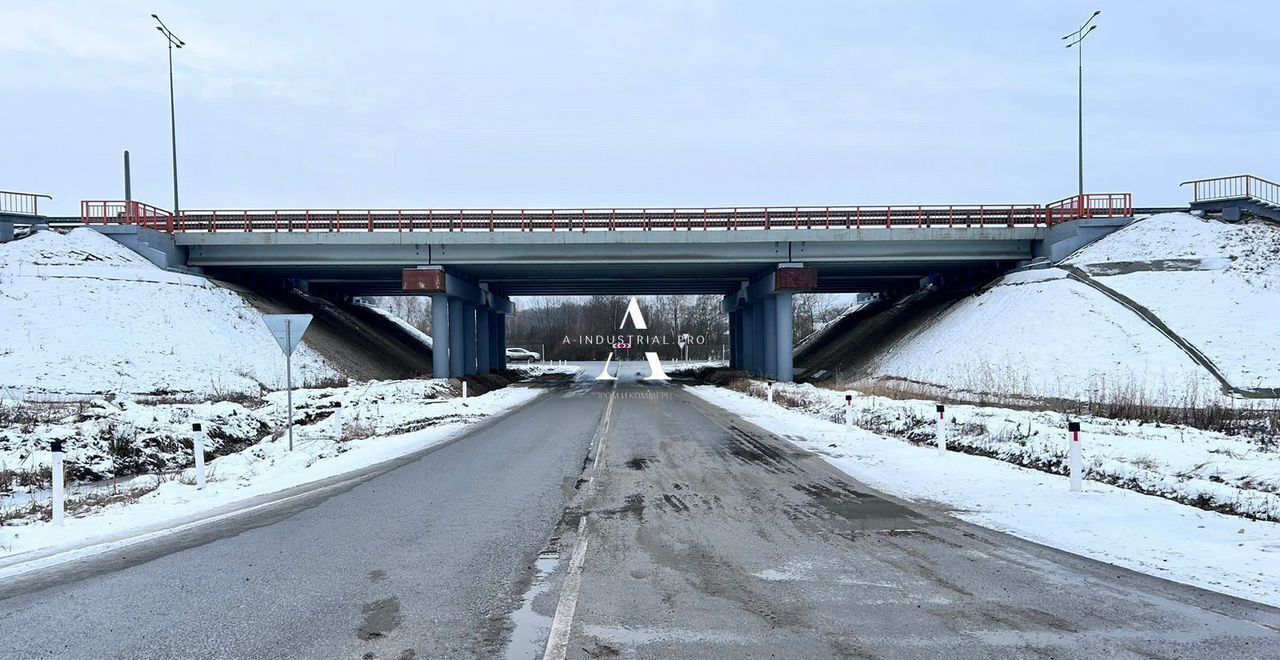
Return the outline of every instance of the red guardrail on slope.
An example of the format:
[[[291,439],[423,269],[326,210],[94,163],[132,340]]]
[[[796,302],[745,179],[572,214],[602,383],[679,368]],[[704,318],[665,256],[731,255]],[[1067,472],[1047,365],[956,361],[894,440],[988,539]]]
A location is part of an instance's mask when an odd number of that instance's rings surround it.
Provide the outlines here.
[[[802,229],[844,229],[918,227],[980,227],[1045,226],[1083,217],[1120,217],[1132,215],[1131,195],[1118,193],[1076,196],[1048,205],[934,205],[678,208],[511,209],[329,209],[182,210],[177,216],[156,207],[135,202],[89,200],[82,203],[82,220],[88,224],[133,224],[171,232],[329,232],[566,231],[676,231]]]

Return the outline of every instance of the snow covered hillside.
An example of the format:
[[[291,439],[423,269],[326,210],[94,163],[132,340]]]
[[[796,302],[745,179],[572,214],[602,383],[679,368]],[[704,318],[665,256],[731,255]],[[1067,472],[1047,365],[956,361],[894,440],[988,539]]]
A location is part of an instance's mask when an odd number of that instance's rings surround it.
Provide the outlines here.
[[[1071,278],[1065,267],[1010,273],[991,287],[944,309],[887,347],[869,365],[868,376],[936,385],[981,395],[1012,394],[1094,401],[1123,395],[1159,404],[1205,403],[1220,398],[1221,386],[1212,374],[1140,316],[1086,283]],[[1280,332],[1280,227],[1262,223],[1228,224],[1179,212],[1145,218],[1081,251],[1065,264],[1139,302],[1212,360],[1237,387],[1280,387]]]
[[[1232,384],[1241,387],[1280,387],[1280,226],[1265,222],[1232,224],[1175,213],[1154,216],[1124,229],[1076,254],[1066,263],[1080,268],[1101,282],[1148,308],[1174,331],[1192,343],[1218,366]]]
[[[263,324],[261,314],[236,294],[202,278],[165,271],[112,240],[83,227],[64,235],[46,231],[0,246],[0,394],[0,398],[32,398],[111,393],[181,393],[258,392],[261,384],[274,390],[284,386],[283,360],[278,346]],[[304,342],[293,356],[295,382],[338,377],[339,373]]]

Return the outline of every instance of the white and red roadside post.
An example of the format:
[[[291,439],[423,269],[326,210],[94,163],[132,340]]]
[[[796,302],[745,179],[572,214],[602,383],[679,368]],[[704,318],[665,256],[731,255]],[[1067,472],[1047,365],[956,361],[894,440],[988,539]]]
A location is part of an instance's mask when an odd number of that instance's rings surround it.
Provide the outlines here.
[[[62,526],[64,518],[64,478],[63,449],[61,440],[52,440],[51,444],[52,462],[51,466],[52,494],[52,523],[57,526]]]
[[[773,381],[768,381],[766,385],[767,401],[770,405],[773,403]]]
[[[853,418],[852,411],[852,394],[845,394],[845,400],[846,404],[845,409],[845,423],[846,429],[852,428],[852,422]]]
[[[1069,458],[1070,470],[1070,491],[1079,493],[1082,489],[1082,474],[1083,470],[1080,434],[1080,422],[1068,422],[1068,429],[1070,436]]]
[[[333,412],[334,424],[333,422],[335,438],[337,441],[341,441],[343,437],[344,424],[342,403],[338,402],[334,414]]]
[[[192,423],[192,439],[195,467],[195,474],[196,486],[198,490],[203,490],[206,485],[205,462],[204,458],[206,434],[201,423]]]
[[[461,383],[461,397],[464,401],[468,396],[468,384],[464,377]]]
[[[936,427],[936,441],[939,456],[945,455],[946,451],[946,436],[945,413],[945,406],[942,404],[936,404],[936,410],[938,417]]]

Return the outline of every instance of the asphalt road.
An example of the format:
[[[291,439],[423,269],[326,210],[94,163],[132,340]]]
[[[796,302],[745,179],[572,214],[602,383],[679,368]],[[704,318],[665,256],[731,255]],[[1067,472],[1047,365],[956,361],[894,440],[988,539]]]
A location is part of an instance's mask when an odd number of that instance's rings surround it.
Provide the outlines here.
[[[95,561],[91,570],[69,565],[15,591],[0,584],[0,658],[393,658],[484,657],[501,654],[509,633],[509,613],[517,607],[535,559],[556,526],[575,487],[604,402],[582,387],[554,392],[463,439],[345,490],[231,522],[180,540],[174,551],[136,563],[130,554],[155,554],[154,548],[130,549]]]
[[[363,658],[542,657],[550,629],[560,636],[550,647],[570,658],[1079,657],[1280,658],[1280,611],[1133,573],[961,523],[929,506],[899,502],[855,483],[821,460],[669,385],[639,383],[633,362],[616,386],[589,380],[599,369],[451,445],[338,490],[121,555],[50,572],[20,585],[0,585],[0,657],[135,658]]]
[[[579,498],[588,541],[566,655],[570,658],[923,658],[1097,658],[1280,658],[1280,611],[1115,568],[965,524],[927,506],[907,505],[854,482],[826,462],[672,386],[621,386],[592,487]]]

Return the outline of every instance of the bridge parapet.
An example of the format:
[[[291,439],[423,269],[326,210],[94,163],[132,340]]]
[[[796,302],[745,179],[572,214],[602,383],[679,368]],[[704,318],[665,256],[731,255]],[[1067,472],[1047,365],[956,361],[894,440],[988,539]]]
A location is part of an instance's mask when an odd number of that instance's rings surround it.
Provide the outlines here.
[[[517,209],[288,209],[184,210],[176,214],[140,202],[82,201],[82,220],[87,224],[134,224],[172,233],[197,232],[293,232],[461,232],[714,231],[789,229],[839,229],[933,227],[1047,227],[1080,218],[1133,216],[1131,196],[1125,192],[1075,196],[1049,204],[817,206],[771,207]]]

